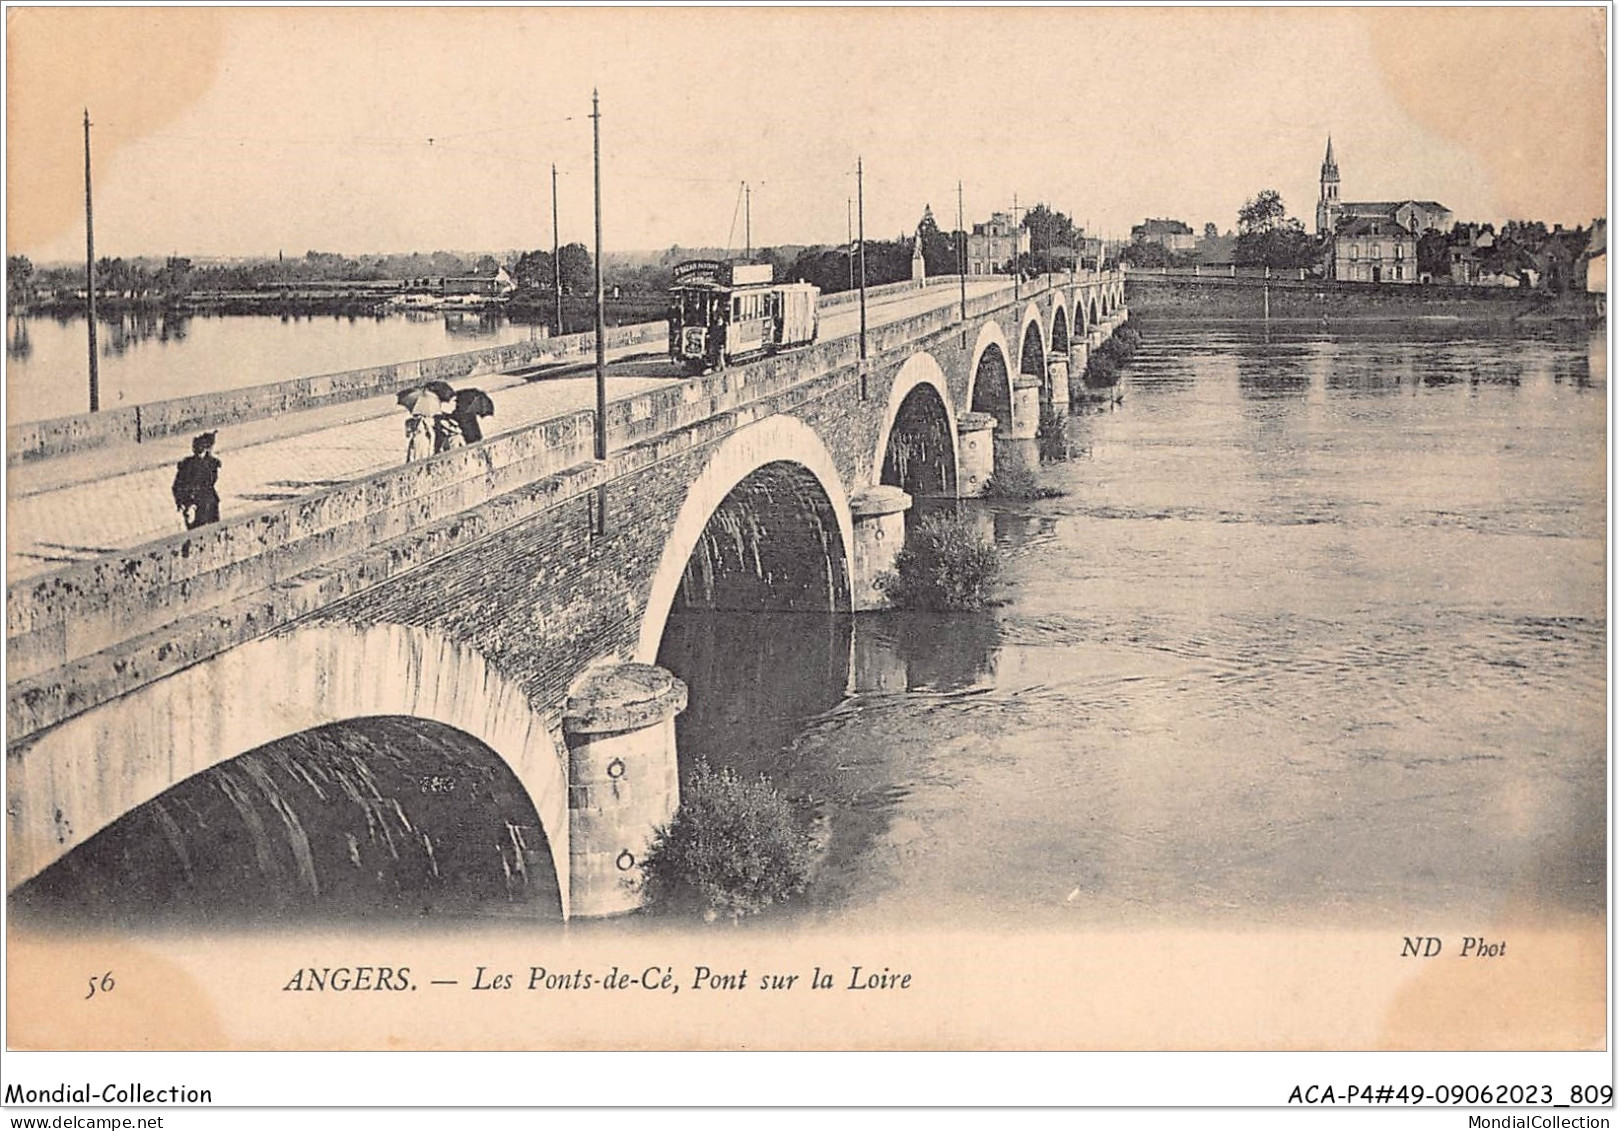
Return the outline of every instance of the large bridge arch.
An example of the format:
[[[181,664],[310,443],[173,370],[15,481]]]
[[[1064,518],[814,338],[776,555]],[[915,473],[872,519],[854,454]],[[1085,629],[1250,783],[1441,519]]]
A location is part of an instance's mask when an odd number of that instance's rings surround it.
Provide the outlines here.
[[[948,381],[936,359],[924,351],[907,359],[894,378],[872,462],[870,478],[871,483],[891,483],[913,493],[955,496],[959,463],[959,437],[956,429],[957,415],[950,396]],[[912,475],[909,465],[911,458],[919,458],[931,469],[927,475]],[[896,428],[908,446],[906,451],[890,450],[897,440]]]
[[[369,716],[401,716],[438,722],[476,739],[506,763],[533,804],[545,832],[563,908],[569,907],[567,759],[554,730],[517,684],[503,676],[476,650],[420,628],[387,623],[364,626],[324,621],[253,640],[66,721],[8,757],[8,892],[29,880],[129,812],[198,774],[284,737]]]
[[[1011,434],[1013,404],[1011,354],[999,323],[989,318],[981,328],[972,353],[965,403],[969,411],[986,411],[996,416],[1001,434]]]
[[[1044,381],[1047,354],[1041,316],[1037,307],[1031,303],[1026,308],[1022,318],[1019,337],[1018,372],[1039,377]]]
[[[836,527],[838,560],[829,565],[841,580],[841,611],[847,611],[853,527],[848,497],[832,455],[813,428],[791,415],[778,414],[744,427],[722,442],[689,488],[654,572],[636,648],[635,660],[655,664],[668,620],[690,563],[710,523],[733,493],[751,479],[768,476],[768,482],[761,484],[767,492],[783,488],[795,492],[808,507],[812,501],[805,496],[813,488],[817,490]],[[801,515],[807,521],[823,521],[818,512]]]
[[[1070,347],[1070,338],[1069,319],[1066,303],[1060,300],[1054,304],[1049,331],[1050,351],[1052,355],[1066,358]]]

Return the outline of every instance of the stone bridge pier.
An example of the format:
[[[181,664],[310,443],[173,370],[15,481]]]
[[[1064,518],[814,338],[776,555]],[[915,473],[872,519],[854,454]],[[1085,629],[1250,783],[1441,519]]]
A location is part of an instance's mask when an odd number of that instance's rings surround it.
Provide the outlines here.
[[[683,668],[663,653],[670,622],[711,613],[877,613],[915,501],[978,497],[1007,465],[1039,470],[1036,443],[1042,410],[1064,412],[1069,380],[1123,317],[1122,278],[1111,271],[958,301],[955,280],[928,280],[940,302],[870,330],[866,359],[850,336],[640,393],[609,405],[609,457],[593,458],[594,412],[576,412],[252,514],[14,583],[8,590],[8,892],[40,875],[114,822],[181,783],[291,735],[385,716],[429,720],[465,736],[515,780],[545,836],[525,849],[523,867],[553,871],[563,916],[606,917],[639,906],[642,862],[655,832],[678,811],[681,773],[676,721],[689,702],[710,691],[702,665]]]

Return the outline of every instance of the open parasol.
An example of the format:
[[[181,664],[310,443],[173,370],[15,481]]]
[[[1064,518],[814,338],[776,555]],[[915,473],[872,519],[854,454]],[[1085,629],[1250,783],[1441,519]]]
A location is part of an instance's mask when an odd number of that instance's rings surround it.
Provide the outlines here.
[[[415,387],[401,391],[396,397],[397,403],[413,414],[427,415],[439,413],[444,399],[440,397],[433,390],[421,387]]]
[[[468,388],[457,391],[454,396],[455,406],[455,415],[487,417],[494,415],[495,410],[493,402],[489,395],[480,389]]]

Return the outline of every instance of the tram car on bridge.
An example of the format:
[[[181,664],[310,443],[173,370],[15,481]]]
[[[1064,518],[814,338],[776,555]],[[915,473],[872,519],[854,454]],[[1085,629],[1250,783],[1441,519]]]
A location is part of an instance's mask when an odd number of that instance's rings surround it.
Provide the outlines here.
[[[774,283],[772,264],[694,259],[675,266],[669,320],[669,348],[671,357],[692,372],[703,372],[812,344],[818,335],[818,286],[806,283]]]

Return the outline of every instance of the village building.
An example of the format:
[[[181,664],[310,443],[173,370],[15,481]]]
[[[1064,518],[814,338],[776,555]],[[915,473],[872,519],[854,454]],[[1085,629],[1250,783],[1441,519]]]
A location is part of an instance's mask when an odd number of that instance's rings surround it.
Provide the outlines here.
[[[969,275],[985,275],[997,273],[1006,263],[1030,251],[1030,233],[1015,221],[1009,213],[995,212],[987,223],[975,224],[967,242],[967,271]]]
[[[1132,244],[1156,244],[1171,252],[1192,251],[1198,240],[1192,229],[1182,221],[1171,219],[1159,219],[1149,218],[1142,224],[1133,226],[1131,230]]]
[[[1389,217],[1353,217],[1340,221],[1332,236],[1333,279],[1342,282],[1393,283],[1418,283],[1417,258],[1417,237],[1413,232]]]
[[[1605,219],[1599,219],[1593,222],[1590,240],[1583,257],[1585,273],[1585,289],[1587,293],[1605,294],[1607,277],[1606,242],[1606,228]]]

